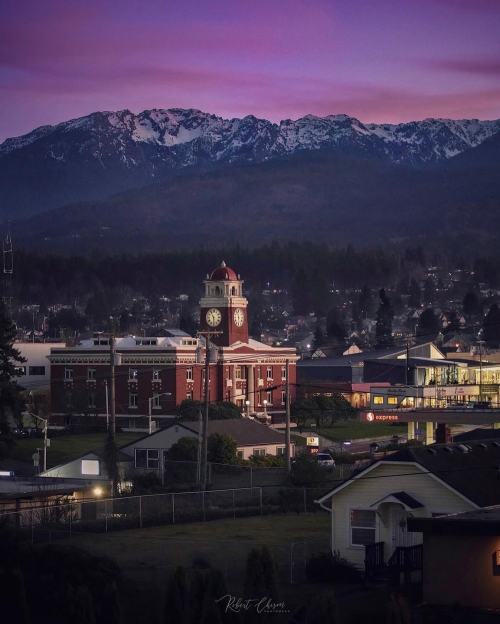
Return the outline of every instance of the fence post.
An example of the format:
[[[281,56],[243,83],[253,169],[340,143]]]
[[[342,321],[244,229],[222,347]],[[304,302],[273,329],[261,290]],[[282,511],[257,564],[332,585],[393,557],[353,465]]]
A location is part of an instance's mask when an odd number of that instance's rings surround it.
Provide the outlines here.
[[[262,516],[263,512],[263,500],[262,491],[262,487],[260,487],[259,490],[260,508],[260,513]]]
[[[142,510],[142,496],[139,496],[139,525],[141,529],[143,527]]]
[[[305,486],[303,489],[303,495],[304,509],[304,513],[307,513],[307,490]]]
[[[172,524],[175,524],[175,494],[172,494]]]
[[[232,492],[233,511],[233,518],[236,519],[235,501],[235,489],[233,489]]]

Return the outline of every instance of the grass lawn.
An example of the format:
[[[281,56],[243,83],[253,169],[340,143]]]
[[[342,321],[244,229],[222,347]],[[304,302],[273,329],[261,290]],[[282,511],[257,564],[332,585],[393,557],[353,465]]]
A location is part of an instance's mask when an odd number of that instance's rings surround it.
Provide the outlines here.
[[[194,559],[203,559],[223,572],[229,590],[241,594],[247,555],[253,547],[264,545],[268,547],[278,568],[277,579],[280,584],[288,584],[290,576],[290,559],[293,554],[295,576],[303,573],[305,560],[312,552],[323,551],[329,549],[330,520],[327,513],[319,512],[315,514],[285,514],[221,520],[206,522],[119,531],[103,534],[80,534],[59,542],[82,548],[96,555],[108,556],[115,560],[121,568],[124,578],[122,593],[126,615],[125,622],[160,622],[164,592],[170,575],[178,565],[191,565]],[[296,586],[288,586],[293,593]],[[149,612],[143,611],[146,603]]]
[[[105,442],[105,433],[90,433],[88,434],[78,434],[57,436],[51,439],[50,446],[47,451],[47,463],[48,467],[52,467],[68,461],[81,455],[88,451],[102,449]],[[37,448],[43,448],[43,438],[30,438],[28,439],[16,439],[16,445],[12,457],[21,461],[32,462],[32,455]],[[116,440],[119,447],[142,436],[142,433],[121,432],[116,434]]]
[[[318,433],[323,436],[334,441],[343,440],[350,440],[364,438],[371,438],[387,436],[388,439],[394,435],[406,435],[407,429],[406,423],[399,424],[383,423],[370,423],[351,420],[337,422],[333,427],[326,427],[318,429]]]

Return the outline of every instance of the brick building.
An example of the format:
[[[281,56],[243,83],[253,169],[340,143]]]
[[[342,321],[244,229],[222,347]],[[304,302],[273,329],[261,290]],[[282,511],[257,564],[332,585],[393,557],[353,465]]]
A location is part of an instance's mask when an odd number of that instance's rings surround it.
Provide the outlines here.
[[[292,395],[295,387],[297,358],[295,349],[269,346],[250,338],[248,334],[247,299],[243,296],[243,282],[238,274],[223,262],[204,280],[204,294],[200,301],[200,324],[202,330],[215,330],[221,333],[213,337],[210,355],[209,396],[211,402],[232,401],[251,415],[273,414],[284,411],[287,361]],[[175,414],[175,408],[185,399],[204,400],[204,378],[205,338],[193,337],[179,330],[167,330],[162,337],[142,337],[128,336],[116,338],[116,365],[115,369],[116,411],[118,426],[131,427],[138,426],[148,413],[150,401],[154,420],[159,420]],[[53,348],[49,357],[51,366],[51,394],[53,422],[69,423],[74,416],[106,416],[110,377],[110,353],[109,338],[100,335],[72,347]]]

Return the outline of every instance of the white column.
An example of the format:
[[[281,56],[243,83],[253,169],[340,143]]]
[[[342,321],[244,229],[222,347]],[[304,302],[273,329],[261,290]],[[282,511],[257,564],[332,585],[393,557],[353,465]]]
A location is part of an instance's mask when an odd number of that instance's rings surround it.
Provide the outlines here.
[[[247,391],[248,399],[250,402],[250,411],[251,413],[255,412],[255,392],[254,369],[254,365],[249,365],[247,369]]]

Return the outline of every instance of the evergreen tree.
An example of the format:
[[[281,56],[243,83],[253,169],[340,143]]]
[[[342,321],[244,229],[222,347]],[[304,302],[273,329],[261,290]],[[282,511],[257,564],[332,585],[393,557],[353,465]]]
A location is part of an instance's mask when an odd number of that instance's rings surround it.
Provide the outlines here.
[[[488,346],[496,348],[500,346],[500,310],[497,304],[493,304],[485,317],[483,322],[484,338]]]
[[[340,344],[344,342],[346,333],[342,318],[340,316],[336,308],[333,308],[328,312],[326,324],[327,335],[330,342],[336,342]]]
[[[312,352],[313,352],[325,344],[326,340],[325,334],[319,324],[318,324],[315,329],[312,348]]]
[[[8,455],[13,445],[11,431],[20,420],[22,411],[24,407],[24,401],[22,397],[22,388],[18,385],[17,380],[22,374],[18,366],[26,361],[14,346],[14,342],[16,334],[15,326],[10,319],[4,304],[0,301],[0,458]]]
[[[469,290],[464,297],[463,302],[463,312],[466,317],[470,318],[478,315],[481,311],[481,307],[479,299],[475,292]]]
[[[362,319],[366,319],[371,317],[373,306],[373,301],[371,291],[365,284],[362,288],[358,298],[358,308]]]
[[[392,326],[394,314],[390,300],[386,294],[385,289],[381,289],[379,292],[380,304],[377,312],[376,325],[376,343],[378,347],[389,347],[393,345]]]
[[[235,440],[231,437],[227,435],[218,433],[214,433],[209,436],[207,441],[208,449],[208,461],[216,463],[227,464],[232,464],[236,462],[237,454],[237,445]]]
[[[432,341],[440,331],[441,327],[439,319],[432,308],[428,308],[423,311],[419,318],[416,330],[417,337],[426,338]]]

